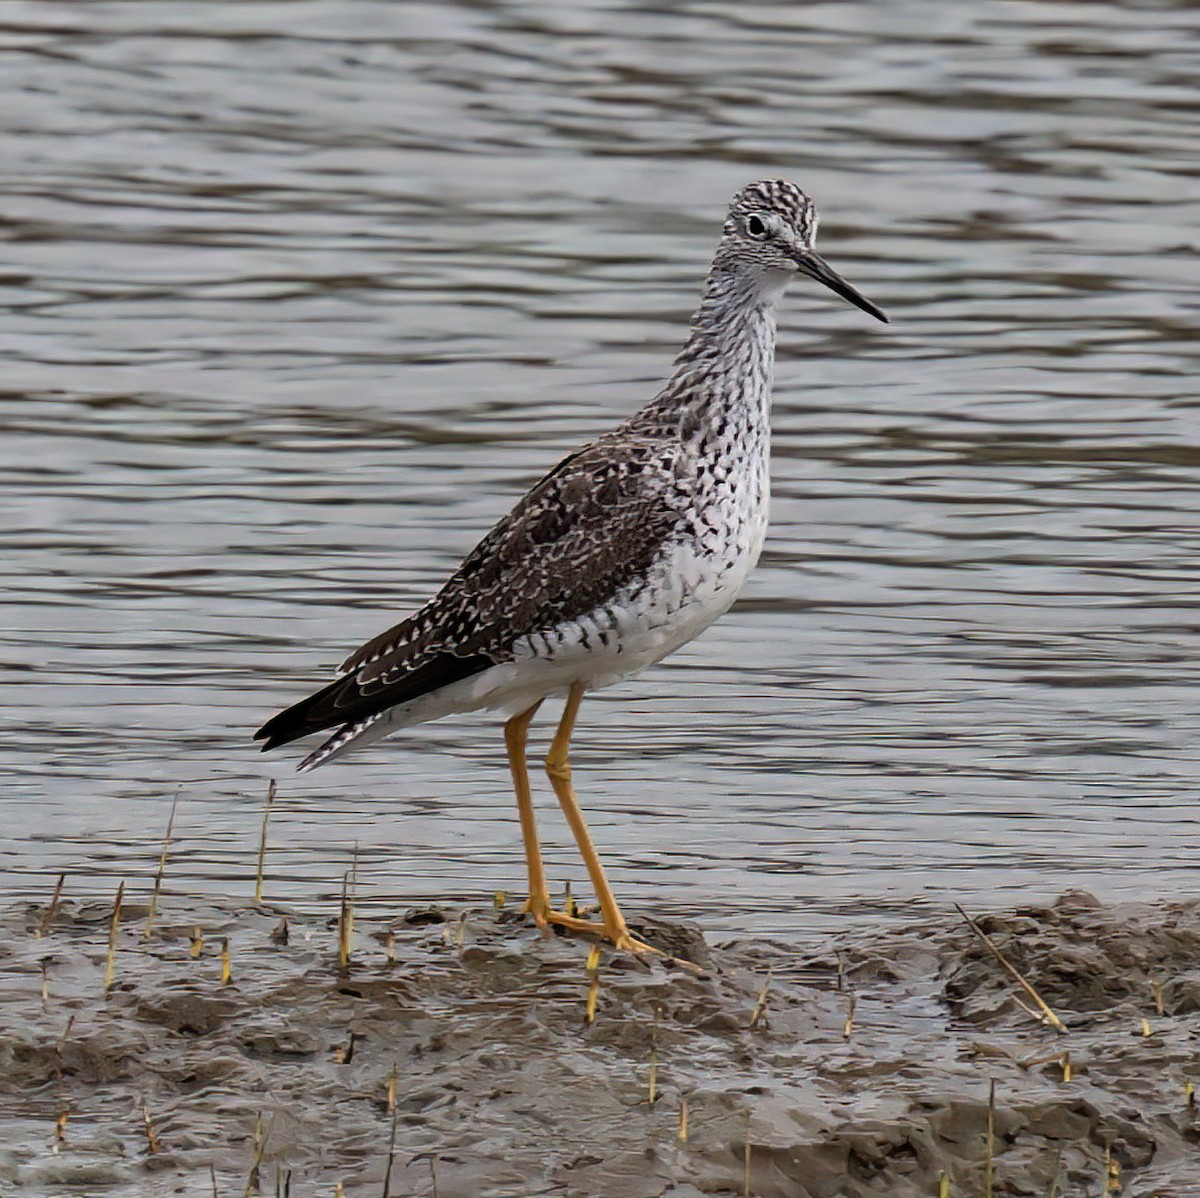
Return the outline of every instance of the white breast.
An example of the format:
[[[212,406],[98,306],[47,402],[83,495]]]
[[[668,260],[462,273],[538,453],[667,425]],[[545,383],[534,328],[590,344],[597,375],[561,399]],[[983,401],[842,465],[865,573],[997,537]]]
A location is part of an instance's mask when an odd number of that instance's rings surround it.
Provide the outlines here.
[[[689,513],[679,537],[664,544],[663,551],[644,576],[615,595],[612,600],[584,616],[562,624],[544,634],[522,639],[514,646],[517,670],[522,678],[518,702],[524,702],[534,690],[556,691],[583,680],[594,690],[638,673],[695,638],[732,606],[761,553],[767,525],[767,485],[765,456],[759,469],[741,475],[739,486],[722,481],[709,492],[709,503]],[[505,695],[503,706],[513,707]]]

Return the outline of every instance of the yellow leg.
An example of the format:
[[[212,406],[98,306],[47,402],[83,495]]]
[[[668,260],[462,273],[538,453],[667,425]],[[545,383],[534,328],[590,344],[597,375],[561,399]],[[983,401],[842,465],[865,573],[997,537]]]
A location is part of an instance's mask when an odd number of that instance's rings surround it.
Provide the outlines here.
[[[596,931],[598,926],[589,921],[575,918],[551,909],[548,890],[537,832],[527,765],[526,748],[529,725],[541,704],[541,700],[527,710],[511,718],[505,725],[505,741],[517,804],[524,845],[529,881],[529,896],[523,908],[524,912],[531,915],[541,930],[546,930],[551,923],[577,930]]]
[[[546,759],[546,770],[585,863],[599,902],[603,920],[603,934],[616,948],[635,953],[660,952],[632,936],[620,911],[592,841],[572,786],[569,758],[569,745],[584,692],[584,685],[577,682],[571,687],[563,714]]]

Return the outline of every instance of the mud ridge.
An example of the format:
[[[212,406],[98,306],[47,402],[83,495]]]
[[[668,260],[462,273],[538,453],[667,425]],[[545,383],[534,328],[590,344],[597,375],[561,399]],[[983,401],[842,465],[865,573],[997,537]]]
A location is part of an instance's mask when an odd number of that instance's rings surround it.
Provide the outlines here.
[[[1200,1083],[1200,902],[1107,906],[1079,891],[1048,905],[986,915],[979,925],[1067,1024],[1063,1035],[1030,1017],[1009,974],[952,910],[942,919],[818,947],[759,940],[708,944],[694,926],[646,920],[637,932],[703,972],[603,952],[589,971],[587,939],[541,936],[512,912],[426,909],[358,925],[347,965],[339,964],[336,927],[268,906],[168,902],[145,939],[145,907],[123,906],[110,990],[104,989],[111,906],[63,901],[47,924],[45,907],[12,908],[0,914],[0,1195],[285,1194],[434,1195],[444,1198],[517,1198],[545,1194],[639,1198],[750,1194],[765,1198],[984,1193],[1019,1195],[1200,1195],[1200,1122],[1191,1085]]]

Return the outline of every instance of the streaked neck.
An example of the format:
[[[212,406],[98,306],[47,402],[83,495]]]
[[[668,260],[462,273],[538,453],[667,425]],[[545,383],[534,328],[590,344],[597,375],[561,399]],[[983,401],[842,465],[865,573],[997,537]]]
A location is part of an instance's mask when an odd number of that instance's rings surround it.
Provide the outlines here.
[[[718,390],[746,390],[746,399],[767,401],[773,374],[776,330],[774,307],[787,279],[776,280],[723,269],[716,263],[707,278],[701,303],[693,316],[688,340],[676,358],[672,381],[705,391],[710,380],[718,384]]]

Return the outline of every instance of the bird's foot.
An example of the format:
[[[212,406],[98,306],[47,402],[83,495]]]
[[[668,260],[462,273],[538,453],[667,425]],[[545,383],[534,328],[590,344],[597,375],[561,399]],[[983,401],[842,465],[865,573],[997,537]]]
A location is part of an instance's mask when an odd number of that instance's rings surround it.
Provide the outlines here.
[[[634,936],[622,920],[611,928],[599,920],[589,920],[555,910],[547,903],[536,903],[530,898],[522,907],[522,912],[532,917],[539,929],[548,934],[556,927],[597,937],[608,942],[616,951],[629,953],[640,960],[652,955],[663,959],[668,964],[699,975],[703,972],[698,966],[681,958],[672,956]]]
[[[554,927],[595,936],[608,941],[614,949],[637,955],[648,954],[663,955],[661,951],[633,936],[623,922],[611,928],[599,920],[592,920],[555,910],[545,901],[540,902],[531,897],[522,907],[522,913],[531,916],[541,931],[548,932]]]
[[[547,910],[545,914],[546,919],[549,924],[569,930],[598,935],[604,935],[604,926],[599,922],[553,910]]]
[[[651,954],[659,956],[665,956],[662,950],[640,940],[629,932],[627,928],[623,928],[613,933],[603,932],[604,937],[609,940],[615,949],[639,956],[643,954]]]
[[[632,954],[635,958],[641,960],[652,954],[660,958],[667,966],[680,969],[696,976],[704,976],[704,970],[694,963],[683,958],[672,955],[661,949],[647,943],[632,935],[622,920],[620,927],[611,931],[606,930],[602,933],[615,949]]]
[[[522,913],[531,916],[540,930],[548,933],[554,925],[572,931],[576,931],[593,934],[603,934],[603,927],[600,923],[555,910],[551,908],[547,899],[539,901],[532,897],[527,899],[522,908]]]

